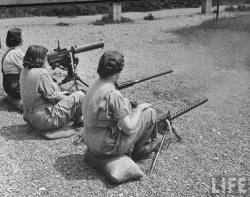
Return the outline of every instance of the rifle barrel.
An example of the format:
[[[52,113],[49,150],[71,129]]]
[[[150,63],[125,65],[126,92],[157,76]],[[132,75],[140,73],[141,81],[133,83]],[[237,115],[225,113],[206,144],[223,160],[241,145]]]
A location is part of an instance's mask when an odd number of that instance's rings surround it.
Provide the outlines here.
[[[135,80],[135,83],[143,82],[150,79],[158,77],[163,75],[168,74],[173,72],[173,70],[169,70],[165,71],[161,73],[146,77],[142,79]]]
[[[201,99],[200,99],[196,101],[190,105],[187,106],[176,112],[171,115],[170,114],[170,119],[171,121],[180,116],[199,106],[203,104],[209,100],[207,98],[203,98]],[[159,117],[158,116],[158,120],[162,120],[168,118],[169,120],[169,115],[167,114],[165,114],[163,115]]]
[[[157,74],[142,78],[143,79],[131,80],[126,81],[118,83],[117,83],[116,87],[118,87],[116,88],[120,90],[134,85],[135,84],[146,81],[147,80],[161,76],[169,73],[173,72],[173,70],[168,70]]]

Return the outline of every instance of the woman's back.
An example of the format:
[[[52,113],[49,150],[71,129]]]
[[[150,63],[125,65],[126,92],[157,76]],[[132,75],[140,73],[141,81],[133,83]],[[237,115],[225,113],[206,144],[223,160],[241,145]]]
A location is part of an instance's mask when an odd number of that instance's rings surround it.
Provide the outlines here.
[[[31,68],[33,69],[24,68],[21,73],[20,80],[21,97],[24,105],[24,111],[27,110],[32,111],[34,110],[45,103],[47,103],[45,99],[44,99],[39,91],[39,87],[41,86],[41,80],[44,75],[46,76],[48,74],[46,70],[42,68]]]
[[[114,125],[114,121],[112,120],[108,111],[108,107],[107,104],[109,104],[108,97],[109,93],[110,93],[115,90],[114,89],[113,85],[111,83],[107,83],[102,80],[98,79],[99,80],[94,81],[89,88],[85,96],[83,108],[84,116],[84,123],[86,127],[105,127],[109,126]]]

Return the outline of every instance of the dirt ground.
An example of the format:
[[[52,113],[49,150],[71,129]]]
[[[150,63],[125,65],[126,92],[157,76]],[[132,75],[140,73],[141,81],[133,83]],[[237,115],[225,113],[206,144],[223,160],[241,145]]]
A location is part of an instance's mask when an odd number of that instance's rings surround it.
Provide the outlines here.
[[[68,47],[93,42],[102,39],[105,43],[104,49],[99,49],[79,54],[80,63],[78,67],[80,76],[89,84],[96,76],[96,70],[99,58],[105,50],[117,50],[124,53],[126,66],[122,75],[122,80],[138,78],[169,69],[174,69],[173,73],[132,87],[121,91],[124,95],[139,102],[148,102],[153,104],[160,115],[168,110],[172,112],[177,110],[198,98],[206,97],[210,100],[200,107],[174,121],[174,126],[183,139],[182,143],[173,142],[169,148],[162,151],[154,172],[149,174],[140,181],[130,182],[120,185],[114,185],[84,162],[83,156],[86,149],[85,145],[73,146],[74,137],[51,141],[46,141],[32,131],[22,119],[22,115],[13,110],[3,102],[4,93],[1,87],[0,94],[1,99],[0,110],[0,196],[173,196],[212,196],[211,189],[211,178],[249,177],[250,175],[250,79],[250,15],[238,13],[221,13],[225,18],[215,24],[211,23],[199,25],[204,21],[215,17],[197,14],[198,9],[185,9],[174,14],[167,11],[153,12],[154,16],[161,17],[157,20],[151,21],[142,20],[144,13],[125,13],[126,17],[134,18],[134,23],[99,26],[89,24],[101,16],[95,16],[71,18],[57,18],[41,17],[0,20],[0,35],[3,46],[7,30],[16,25],[24,30],[24,50],[31,44],[41,44],[51,50],[56,47],[56,41],[60,39],[62,47]],[[138,163],[141,169],[145,172],[149,169],[151,158]],[[70,26],[56,26],[60,22],[68,23]],[[246,193],[240,196],[250,196],[250,187]],[[57,69],[55,73],[64,73]]]

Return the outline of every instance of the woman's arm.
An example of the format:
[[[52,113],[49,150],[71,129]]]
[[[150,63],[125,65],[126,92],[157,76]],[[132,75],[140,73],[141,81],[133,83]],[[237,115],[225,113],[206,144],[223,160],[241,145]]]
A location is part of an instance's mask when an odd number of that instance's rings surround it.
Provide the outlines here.
[[[131,106],[129,100],[123,97],[120,92],[116,90],[108,94],[107,101],[109,105],[109,108],[112,113],[112,118],[118,121],[119,124],[125,134],[130,135],[132,134],[136,126],[138,125],[140,118],[141,115],[144,110],[150,107],[152,107],[152,105],[148,103],[143,103],[137,106],[138,107],[132,111],[134,112],[131,112]]]
[[[67,97],[67,96],[63,94],[63,93],[58,86],[52,79],[49,75],[48,73],[44,73],[41,77],[39,86],[38,91],[45,99],[52,103],[56,103],[62,100]]]
[[[13,56],[13,61],[16,66],[21,70],[23,69],[23,61],[24,55],[25,55],[21,49],[18,49]]]
[[[138,106],[132,114],[131,117],[128,115],[123,118],[122,118],[118,120],[119,124],[120,125],[122,129],[125,134],[129,135],[133,134],[133,131],[137,125],[139,121],[142,111],[150,107],[152,107],[152,105],[147,103],[143,103],[139,105]]]

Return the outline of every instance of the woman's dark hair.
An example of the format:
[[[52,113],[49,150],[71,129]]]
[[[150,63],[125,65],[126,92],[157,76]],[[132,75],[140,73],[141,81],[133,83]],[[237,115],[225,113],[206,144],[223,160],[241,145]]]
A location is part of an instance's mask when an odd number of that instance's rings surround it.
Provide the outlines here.
[[[22,42],[22,30],[19,28],[13,28],[9,30],[8,29],[6,40],[6,45],[9,47],[14,47],[19,46]]]
[[[48,49],[42,46],[36,45],[31,45],[28,49],[24,57],[23,64],[24,67],[27,68],[31,69],[34,68],[39,68],[43,67],[43,66],[45,62],[46,57],[48,50]]]
[[[124,56],[122,53],[115,51],[107,51],[101,56],[98,67],[97,72],[99,74],[100,78],[106,79],[111,76],[122,71],[124,66]]]

